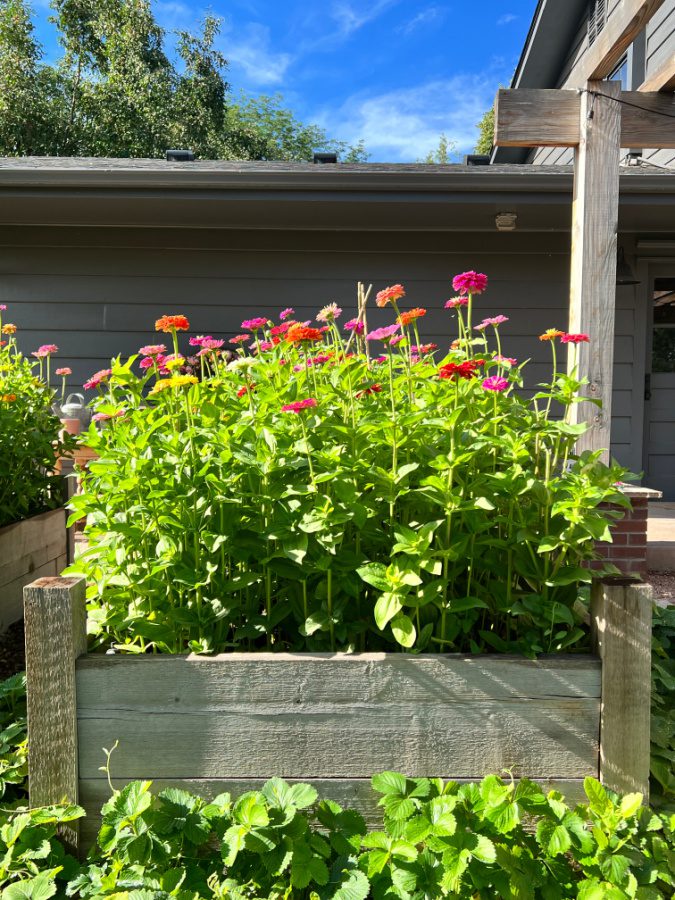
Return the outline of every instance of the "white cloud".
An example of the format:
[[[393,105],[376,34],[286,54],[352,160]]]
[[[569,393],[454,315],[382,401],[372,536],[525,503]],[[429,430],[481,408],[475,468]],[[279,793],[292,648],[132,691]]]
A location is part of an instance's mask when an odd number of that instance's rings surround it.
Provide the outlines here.
[[[400,2],[400,0],[377,0],[371,3],[363,2],[358,3],[348,0],[335,0],[330,11],[331,18],[337,23],[341,37],[347,37],[378,17],[388,9]]]
[[[444,133],[449,140],[455,142],[457,153],[462,154],[471,151],[477,140],[476,124],[493,101],[497,79],[488,74],[480,75],[465,74],[371,96],[357,94],[347,100],[340,110],[333,112],[324,111],[318,116],[319,122],[333,135],[351,143],[363,139],[373,161],[412,162],[425,157],[429,152],[437,148],[440,134]]]
[[[179,0],[155,0],[154,9],[158,19],[162,26],[169,29],[188,27],[192,23],[195,18],[195,12],[193,8]]]
[[[407,22],[402,24],[397,30],[404,35],[409,35],[418,28],[428,25],[443,18],[445,12],[441,7],[435,6],[431,6],[426,9],[421,11]]]
[[[509,24],[517,20],[518,16],[512,13],[508,13],[501,16],[497,21],[497,26],[504,26]]]
[[[229,26],[224,28],[224,36],[221,40],[221,48],[232,69],[240,68],[249,84],[257,86],[275,86],[281,83],[295,58],[292,54],[285,52],[274,52],[271,48],[270,28],[258,23],[249,23],[235,31]]]

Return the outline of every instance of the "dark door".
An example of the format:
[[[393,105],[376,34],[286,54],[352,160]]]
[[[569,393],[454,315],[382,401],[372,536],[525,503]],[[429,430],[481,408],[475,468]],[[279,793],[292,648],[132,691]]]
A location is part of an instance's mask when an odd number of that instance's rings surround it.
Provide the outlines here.
[[[671,277],[658,277],[653,282],[653,319],[651,333],[651,346],[648,350],[647,359],[646,399],[645,412],[647,421],[645,455],[645,483],[649,486],[662,491],[665,500],[675,500],[675,275]]]

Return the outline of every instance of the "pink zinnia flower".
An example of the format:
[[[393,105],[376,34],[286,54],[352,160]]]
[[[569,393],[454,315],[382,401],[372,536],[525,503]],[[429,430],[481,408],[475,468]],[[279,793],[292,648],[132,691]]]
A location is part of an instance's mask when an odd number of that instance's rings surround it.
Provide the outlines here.
[[[112,374],[112,369],[104,369],[97,372],[83,385],[84,389],[88,390],[96,387],[107,380]]]
[[[248,320],[244,320],[241,324],[241,328],[246,331],[254,331],[254,332],[263,328],[268,324],[268,319],[263,317],[259,317]]]
[[[346,322],[345,322],[343,326],[345,330],[355,332],[359,335],[363,334],[364,330],[364,323],[359,321],[356,319],[352,319]]]
[[[343,310],[334,302],[329,304],[320,310],[316,317],[317,322],[318,321],[327,323],[336,319],[341,315]]]
[[[124,409],[121,409],[111,414],[99,413],[95,413],[92,417],[92,421],[96,422],[103,421],[108,421],[115,418],[118,418],[124,415],[125,411]]]
[[[213,351],[218,350],[222,348],[225,342],[224,339],[216,339],[212,337],[205,337],[202,342],[202,350]]]
[[[560,337],[561,343],[565,344],[569,343],[573,344],[577,344],[585,342],[590,342],[590,338],[589,335],[583,333],[577,334],[565,333]]]
[[[400,324],[396,323],[394,324],[377,329],[369,333],[367,337],[368,342],[376,340],[386,341],[398,332],[400,328]]]
[[[295,314],[295,310],[292,308],[286,308],[280,312],[279,318],[282,322],[291,316]]]
[[[390,346],[394,346],[404,340],[404,335],[395,335],[390,338],[389,342]]]
[[[241,334],[237,335],[229,340],[229,343],[235,345],[242,344],[251,340],[251,335],[247,334]]]
[[[165,357],[160,354],[155,357],[149,356],[145,357],[140,361],[139,365],[142,370],[146,370],[151,368],[156,365],[161,368],[164,365]]]
[[[0,304],[0,312],[5,311],[6,311],[7,307],[6,305],[2,304]]]
[[[510,367],[517,365],[517,360],[514,358],[505,357],[497,354],[494,358],[494,361]]]
[[[299,413],[305,409],[317,407],[317,401],[313,398],[306,398],[306,399],[293,402],[282,406],[282,412]]]
[[[481,331],[482,331],[486,330],[489,324],[488,322],[484,320],[484,321],[474,326],[474,330]]]
[[[402,284],[396,284],[385,289],[377,293],[376,298],[376,305],[381,308],[382,308],[392,301],[394,302],[405,296],[405,290]]]
[[[459,296],[450,299],[446,302],[444,308],[447,309],[461,307],[468,305],[468,297]]]
[[[486,390],[497,392],[501,392],[507,389],[509,384],[508,380],[499,376],[492,376],[485,379],[482,383],[482,387]]]
[[[38,350],[33,352],[32,355],[38,358],[43,358],[49,356],[54,353],[58,352],[58,346],[54,344],[47,344],[39,347]]]
[[[418,346],[414,344],[411,348],[411,353],[419,355],[425,355],[433,352],[438,349],[438,345],[432,342]]]
[[[266,352],[272,350],[277,345],[272,341],[262,341],[259,346],[260,352]]]
[[[163,344],[158,344],[156,345],[148,345],[141,347],[138,351],[140,355],[150,357],[155,356],[159,356],[166,352],[166,346]]]
[[[72,370],[68,367],[61,368],[57,368],[54,373],[58,376],[66,377],[72,374]]]
[[[501,314],[497,316],[485,318],[483,321],[485,324],[495,326],[493,327],[498,327],[499,325],[509,321],[509,318]]]
[[[381,355],[379,356],[374,358],[373,362],[378,363],[383,363],[387,362],[387,358],[388,359],[386,355]]]
[[[469,271],[456,275],[453,279],[452,285],[454,290],[460,294],[481,294],[486,290],[488,281],[487,276],[473,271]]]

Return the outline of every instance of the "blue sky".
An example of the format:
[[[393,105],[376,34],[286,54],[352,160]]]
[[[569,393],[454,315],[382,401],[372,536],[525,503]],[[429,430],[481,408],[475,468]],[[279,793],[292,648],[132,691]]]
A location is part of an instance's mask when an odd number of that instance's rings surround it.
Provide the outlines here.
[[[493,100],[497,86],[510,83],[537,0],[484,0],[480,3],[457,0],[450,2],[391,0],[213,0],[209,5],[181,0],[154,0],[156,15],[165,29],[194,27],[207,10],[224,18],[219,47],[230,62],[229,79],[235,90],[241,88],[254,93],[282,93],[287,103],[302,120],[318,122],[333,137],[352,142],[364,139],[373,161],[407,162],[417,160],[436,147],[441,131],[456,142],[458,153],[471,152],[476,136],[475,124]],[[58,53],[48,20],[48,0],[33,0],[40,39],[50,59]]]

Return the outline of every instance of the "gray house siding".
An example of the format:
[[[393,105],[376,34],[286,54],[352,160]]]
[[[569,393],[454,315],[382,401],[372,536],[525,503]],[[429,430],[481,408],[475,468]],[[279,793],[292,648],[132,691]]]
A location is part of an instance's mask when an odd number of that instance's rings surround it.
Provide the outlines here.
[[[536,338],[548,327],[566,327],[569,278],[569,234],[474,234],[276,231],[148,229],[100,229],[17,227],[0,230],[0,302],[6,303],[18,328],[19,344],[26,353],[47,342],[59,345],[58,364],[73,368],[72,385],[81,385],[92,372],[108,366],[111,356],[133,354],[141,344],[158,340],[152,325],[164,313],[185,313],[194,332],[230,337],[239,332],[241,320],[255,313],[275,317],[284,306],[293,306],[299,319],[312,318],[323,304],[334,300],[353,313],[356,281],[372,282],[377,290],[396,281],[405,284],[410,302],[430,310],[421,323],[422,337],[445,347],[454,336],[451,315],[441,307],[451,293],[451,274],[469,268],[487,272],[490,278],[489,292],[478,300],[478,314],[506,314],[511,320],[503,329],[505,351],[521,360],[531,358],[526,381],[530,388],[550,377],[550,347]],[[633,417],[636,399],[635,357],[636,295],[632,288],[618,289],[612,448],[619,461],[639,471],[641,447]],[[373,308],[368,318],[373,328],[390,320],[390,313]]]
[[[635,90],[649,77],[671,56],[675,53],[675,0],[666,0],[648,24],[643,35],[636,42],[644,43],[644,63],[642,59],[642,52],[637,54],[633,66],[631,57],[632,49],[629,53],[629,89]],[[579,63],[583,64],[583,59],[589,50],[588,35],[588,18],[584,18],[578,29],[562,68],[555,87],[563,89],[579,87],[578,80],[571,77],[572,70]],[[566,148],[540,148],[533,151],[527,161],[536,165],[558,165],[571,164],[573,160],[573,150]],[[675,167],[675,151],[640,148],[644,158],[655,164]],[[608,5],[608,21],[619,4],[619,0],[613,0]]]

